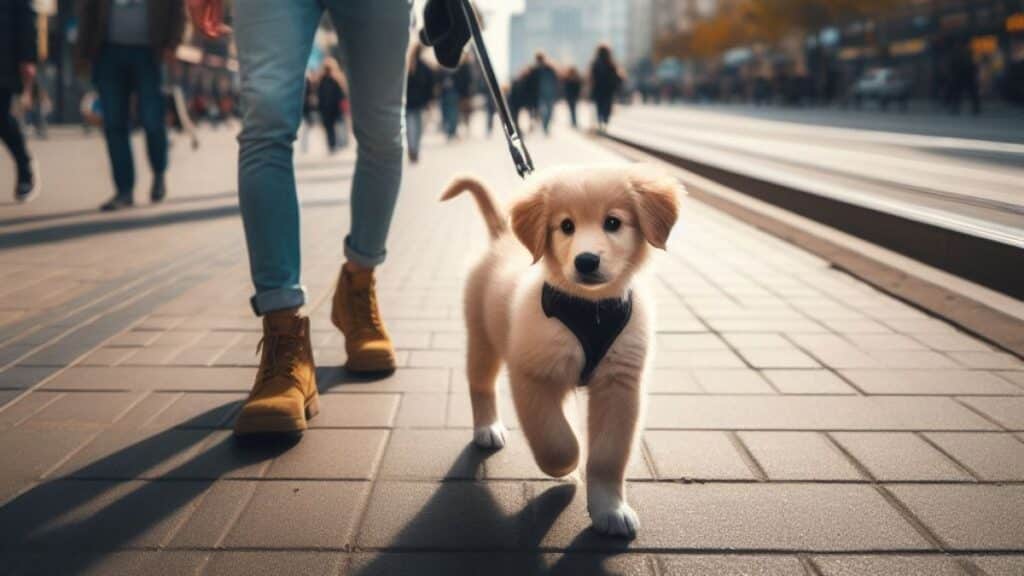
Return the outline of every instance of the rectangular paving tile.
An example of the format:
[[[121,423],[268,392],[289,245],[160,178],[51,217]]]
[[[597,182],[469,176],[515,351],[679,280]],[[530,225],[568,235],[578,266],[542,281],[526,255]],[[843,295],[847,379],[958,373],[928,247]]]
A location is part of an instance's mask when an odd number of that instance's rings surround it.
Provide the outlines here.
[[[390,427],[394,420],[400,398],[399,394],[323,394],[320,401],[321,409],[320,414],[309,422],[310,427],[315,428],[329,427],[331,428]]]
[[[747,366],[740,357],[730,350],[725,349],[721,350],[689,351],[663,351],[655,354],[654,367],[659,368],[743,368]]]
[[[92,438],[94,432],[90,430],[61,429],[46,427],[20,427],[0,431],[0,478],[7,480],[35,480],[62,461]]]
[[[634,549],[675,549],[691,551],[768,550],[777,551],[930,550],[930,544],[870,486],[850,484],[766,483],[714,484],[633,483],[627,487],[631,503],[638,513],[642,524],[638,537],[630,546]],[[582,532],[591,524],[585,512],[585,493],[578,489],[572,503],[559,514],[541,544],[562,548],[570,544],[579,549],[599,549],[607,546],[607,540]]]
[[[698,555],[664,555],[660,557],[660,574],[667,576],[738,576],[742,575],[775,576],[806,576],[806,572],[798,558],[791,556],[765,555]]]
[[[471,399],[468,391],[455,390],[450,396],[447,412],[446,426],[450,428],[473,428]],[[498,397],[498,409],[501,420],[508,428],[518,428],[519,424],[515,407],[510,394],[499,390]]]
[[[363,525],[358,536],[358,545],[364,547],[399,549],[454,549],[513,549],[519,547],[528,519],[523,513],[525,503],[522,485],[517,483],[489,482],[485,484],[476,482],[414,483],[377,482],[371,497]]]
[[[971,351],[967,352],[948,352],[949,356],[959,364],[967,367],[979,369],[1018,370],[1024,369],[1024,362],[1015,356],[1007,353],[990,351],[982,351],[980,352]]]
[[[158,390],[168,390],[179,391],[188,390],[212,392],[221,391],[248,391],[252,385],[254,373],[251,368],[162,367],[73,367],[63,372],[44,385],[45,389],[82,390],[131,390],[135,391]]]
[[[968,576],[969,574],[956,559],[943,555],[857,556],[836,555],[838,556],[820,556],[813,558],[814,565],[823,576]]]
[[[982,480],[997,481],[1024,481],[1024,444],[1011,434],[999,433],[929,433],[925,435],[958,461],[980,476]]]
[[[693,375],[700,387],[708,394],[774,394],[775,392],[758,371],[743,368],[734,370],[694,370]]]
[[[372,479],[389,433],[385,430],[333,429],[306,430],[301,441],[274,460],[265,474],[267,478],[315,479]]]
[[[757,478],[748,466],[727,434],[715,431],[646,431],[643,437],[649,449],[659,479],[686,480],[753,480]]]
[[[218,481],[209,486],[195,504],[194,508],[185,522],[179,526],[168,544],[168,548],[210,548],[218,546],[235,520],[239,516],[254,494],[257,484],[253,482],[237,481]]]
[[[752,366],[759,369],[780,368],[819,368],[820,364],[815,360],[795,347],[788,348],[768,349],[740,349],[740,353],[747,362]]]
[[[231,425],[237,411],[246,397],[245,395],[236,393],[185,393],[178,396],[170,406],[145,423],[146,428],[167,428],[171,427],[192,428],[217,428]]]
[[[993,397],[989,398],[975,397],[965,397],[959,399],[964,403],[970,406],[1011,430],[1024,431],[1024,397]]]
[[[650,371],[646,379],[645,384],[647,393],[666,393],[689,394],[699,394],[704,392],[702,388],[696,383],[691,371],[684,369],[655,369]]]
[[[925,441],[913,433],[899,432],[892,433],[882,432],[835,432],[830,435],[841,445],[877,479],[883,481],[972,481],[971,475]]]
[[[224,576],[275,576],[287,574],[300,574],[304,576],[336,576],[345,559],[343,555],[337,552],[291,551],[287,552],[253,551],[214,552],[205,568],[205,574]]]
[[[361,553],[352,555],[349,564],[342,569],[341,576],[444,576],[482,574],[490,576],[518,576],[541,573],[563,573],[570,574],[590,572],[546,572],[546,564],[555,564],[558,558],[546,563],[547,557],[538,551],[531,553],[507,552],[474,552],[462,551],[434,552],[401,552]],[[588,555],[586,566],[601,565],[604,559]],[[621,571],[608,573],[627,575],[648,576],[648,572],[635,572]],[[563,563],[558,570],[570,570],[577,565],[571,563]],[[620,567],[623,562],[613,562],[618,558],[612,558],[609,566]]]
[[[1007,395],[1024,394],[1024,390],[1018,388],[989,372],[958,370],[888,370],[842,370],[842,374],[864,392],[870,394],[885,394],[906,395],[910,394],[933,395],[952,395],[956,394],[977,395]]]
[[[1021,528],[1021,520],[1024,516],[1024,486],[970,485],[896,485],[888,487],[890,491],[902,502],[951,549],[990,550],[1024,550],[1024,532]]]
[[[819,430],[992,430],[996,427],[949,398],[923,397],[783,396],[663,396],[648,405],[647,428],[740,429]]]
[[[739,436],[770,480],[864,480],[862,476],[848,459],[827,440],[822,434],[813,432],[740,432]]]
[[[83,392],[64,395],[35,414],[27,422],[34,424],[55,424],[67,427],[111,425],[142,398],[142,394],[114,392]]]
[[[819,334],[794,334],[790,336],[794,342],[808,352],[824,365],[834,368],[846,368],[875,367],[879,365],[878,361],[849,342],[838,336]]]
[[[533,455],[527,442],[521,431],[510,430],[505,447],[500,450],[492,452],[481,451],[481,455],[485,458],[483,463],[484,475],[486,479],[549,479],[550,477],[538,468],[535,462]],[[627,464],[626,475],[628,479],[640,479],[647,480],[653,478],[645,460],[642,451],[639,446],[632,452],[630,460]],[[586,451],[585,440],[581,439],[581,452],[577,470],[582,471],[586,469]]]
[[[112,575],[129,576],[179,576],[198,575],[208,559],[210,553],[195,551],[145,551],[134,550],[116,552],[97,558],[88,557],[88,561],[71,562],[70,566],[88,565],[79,575],[83,576],[108,576]],[[69,566],[65,566],[63,570],[71,570]]]
[[[444,428],[447,415],[447,410],[449,395],[441,393],[404,393],[401,398],[394,423],[394,427],[405,428]]]
[[[327,548],[340,549],[351,545],[356,523],[369,491],[369,484],[359,482],[264,481],[259,483],[249,504],[223,541],[223,547],[280,549],[285,548]]]
[[[1000,555],[996,556],[975,556],[971,557],[971,561],[977,566],[984,570],[987,576],[1020,576],[1024,571],[1024,555]]]
[[[462,479],[482,477],[483,472],[482,468],[486,453],[472,445],[472,433],[469,429],[449,430],[432,430],[398,429],[392,432],[379,472],[381,478],[451,479],[456,478]]]
[[[854,395],[858,392],[833,372],[825,370],[763,370],[762,375],[783,394],[823,394]]]
[[[150,433],[141,433],[133,430],[111,429],[100,434],[53,473],[52,477],[63,477],[125,480],[130,479],[157,478],[195,458],[199,454],[210,435],[210,431],[173,429]]]
[[[713,333],[692,333],[690,334],[661,334],[657,336],[656,341],[659,349],[666,351],[696,351],[723,350],[727,349],[727,345],[723,342],[719,336]]]

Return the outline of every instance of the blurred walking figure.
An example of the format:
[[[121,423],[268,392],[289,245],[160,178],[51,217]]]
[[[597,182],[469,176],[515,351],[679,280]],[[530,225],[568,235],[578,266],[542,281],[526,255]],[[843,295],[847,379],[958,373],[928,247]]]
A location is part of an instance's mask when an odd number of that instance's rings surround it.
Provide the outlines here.
[[[550,133],[550,124],[555,103],[558,97],[559,89],[558,75],[554,68],[548,61],[543,52],[538,52],[535,57],[535,63],[531,71],[531,75],[536,88],[536,109],[541,121],[542,127],[546,135]]]
[[[448,140],[453,140],[457,135],[459,119],[459,95],[456,83],[456,77],[455,73],[445,70],[442,74],[440,85],[440,104],[443,129],[446,135]]]
[[[408,147],[408,154],[410,161],[414,163],[418,162],[423,131],[423,115],[434,96],[434,73],[422,57],[423,46],[417,42],[409,53],[407,77],[406,112],[406,131]]]
[[[161,62],[172,57],[183,36],[184,28],[184,8],[182,0],[81,0],[79,6],[80,37],[79,44],[81,61],[92,64],[93,81],[98,91],[103,114],[105,136],[116,189],[114,197],[99,208],[106,212],[133,206],[135,171],[130,139],[132,124],[132,95],[137,94],[138,119],[145,133],[148,158],[153,175],[150,191],[151,202],[163,201],[167,193],[165,177],[168,161],[168,138],[165,120]]]
[[[474,111],[474,104],[473,99],[476,93],[477,84],[474,73],[476,65],[473,59],[472,53],[467,53],[463,60],[455,72],[455,84],[458,95],[459,103],[459,115],[461,123],[464,127],[465,132],[468,134],[470,130],[470,123],[472,115]]]
[[[615,96],[623,82],[623,76],[614,60],[609,46],[605,44],[600,44],[597,49],[590,71],[590,83],[591,97],[595,104],[597,112],[598,131],[604,131],[610,119]]]
[[[582,90],[583,81],[578,71],[575,67],[570,67],[567,71],[563,82],[565,99],[570,113],[571,123],[574,129],[578,127],[577,114],[577,106]]]
[[[347,83],[344,75],[336,59],[328,57],[323,61],[323,68],[318,87],[318,107],[320,118],[326,133],[328,151],[332,154],[347,145],[347,137],[348,133],[344,113],[347,106]],[[339,139],[338,128],[340,123],[341,136]]]
[[[960,114],[963,100],[965,96],[970,98],[972,114],[977,115],[981,113],[978,77],[978,70],[970,46],[966,40],[962,40],[957,43],[952,52],[949,65],[950,91],[949,99],[951,113]]]
[[[16,95],[20,94],[25,86],[33,83],[36,73],[37,48],[36,43],[36,15],[30,0],[0,0],[0,137],[15,161],[17,174],[14,195],[17,202],[25,202],[31,199],[37,191],[36,177],[20,126],[11,113],[11,104]]]

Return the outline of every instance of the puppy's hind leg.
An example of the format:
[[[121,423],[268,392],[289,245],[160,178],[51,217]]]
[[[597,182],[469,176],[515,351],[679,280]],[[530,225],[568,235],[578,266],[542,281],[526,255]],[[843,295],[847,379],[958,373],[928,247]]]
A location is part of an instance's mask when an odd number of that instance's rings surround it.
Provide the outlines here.
[[[471,332],[468,345],[467,369],[474,423],[474,441],[477,446],[488,449],[502,449],[506,443],[507,431],[500,419],[497,406],[497,377],[501,363],[500,357],[493,349],[490,343],[480,335]]]
[[[625,488],[625,472],[633,447],[640,410],[640,395],[637,386],[611,380],[593,386],[590,392],[588,414],[588,434],[587,491],[588,511],[596,531],[612,536],[634,538],[639,527],[639,520],[635,511],[626,503]]]

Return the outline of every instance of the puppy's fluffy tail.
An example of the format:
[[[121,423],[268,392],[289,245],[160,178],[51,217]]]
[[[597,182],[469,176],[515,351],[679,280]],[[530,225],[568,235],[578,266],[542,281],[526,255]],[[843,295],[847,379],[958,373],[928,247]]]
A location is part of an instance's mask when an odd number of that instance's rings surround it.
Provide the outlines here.
[[[454,179],[448,186],[442,196],[441,201],[447,201],[466,191],[470,192],[474,198],[485,220],[492,239],[496,239],[506,233],[508,228],[504,212],[497,206],[491,193],[482,182],[472,176],[461,176]]]

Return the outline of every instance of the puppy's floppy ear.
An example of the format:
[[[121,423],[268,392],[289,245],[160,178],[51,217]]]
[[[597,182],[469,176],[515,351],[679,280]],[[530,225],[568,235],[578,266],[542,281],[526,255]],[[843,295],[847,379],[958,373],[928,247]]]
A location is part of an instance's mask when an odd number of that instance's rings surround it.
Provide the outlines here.
[[[546,194],[543,189],[538,189],[514,204],[511,210],[511,222],[514,233],[521,243],[530,251],[535,263],[542,257],[547,247],[548,231],[547,227],[548,211]]]
[[[669,235],[678,217],[678,197],[686,194],[685,188],[677,179],[662,172],[657,167],[640,165],[631,169],[630,182],[640,228],[646,241],[658,249],[665,249]]]

